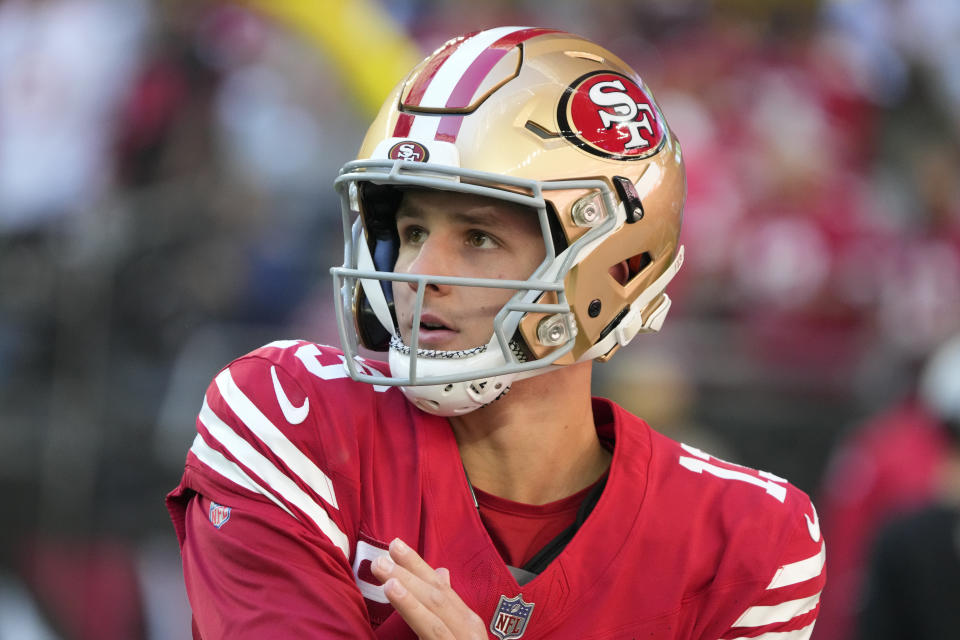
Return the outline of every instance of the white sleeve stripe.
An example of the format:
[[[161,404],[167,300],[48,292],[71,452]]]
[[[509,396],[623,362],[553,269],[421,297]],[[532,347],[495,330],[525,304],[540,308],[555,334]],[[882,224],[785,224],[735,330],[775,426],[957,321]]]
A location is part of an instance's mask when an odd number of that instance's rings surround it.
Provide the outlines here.
[[[234,432],[231,427],[221,420],[209,406],[205,398],[199,417],[211,436],[221,443],[237,460],[261,478],[285,500],[297,507],[311,518],[325,535],[349,558],[349,542],[347,537],[319,504],[305,492],[291,479],[253,448],[249,443]]]
[[[200,434],[197,434],[191,449],[198,459],[214,471],[230,481],[252,492],[264,495],[292,516],[297,517],[285,505],[270,492],[264,488],[246,474],[239,465],[229,460],[218,451],[208,446]]]
[[[276,455],[283,461],[286,466],[332,507],[338,508],[332,483],[322,470],[288,439],[283,434],[256,406],[239,388],[232,377],[229,369],[225,369],[215,378],[218,389],[228,405],[246,426]]]
[[[784,602],[777,605],[767,606],[759,605],[751,607],[734,623],[733,627],[758,627],[776,623],[786,622],[796,617],[812,611],[817,605],[820,594],[818,593],[810,597]]]
[[[823,569],[825,562],[825,545],[821,543],[820,552],[813,556],[790,564],[784,565],[779,568],[771,582],[767,588],[768,590],[795,584],[809,580],[819,576]]]
[[[773,632],[764,633],[758,636],[748,637],[740,637],[732,640],[809,640],[813,630],[815,621],[804,627],[793,631]]]

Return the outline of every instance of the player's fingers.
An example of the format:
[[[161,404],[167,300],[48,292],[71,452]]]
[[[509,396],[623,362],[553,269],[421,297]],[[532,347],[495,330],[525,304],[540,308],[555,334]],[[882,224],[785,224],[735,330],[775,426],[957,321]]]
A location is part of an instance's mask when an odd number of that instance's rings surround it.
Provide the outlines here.
[[[395,562],[391,556],[381,556],[372,565],[372,571],[377,578],[391,585],[391,589],[403,588],[402,597],[391,597],[390,591],[385,585],[385,592],[393,605],[413,630],[424,638],[444,637],[434,625],[438,622],[457,639],[477,638],[486,639],[486,631],[482,621],[463,601],[451,587],[448,569],[442,568],[435,571],[417,556],[417,562],[409,562],[421,575],[416,574]],[[433,615],[428,617],[421,607]],[[417,555],[411,549],[410,555]]]
[[[451,587],[450,574],[448,569],[442,567],[435,570],[436,575],[444,587]]]
[[[433,568],[424,560],[419,555],[415,550],[411,548],[399,538],[395,538],[389,545],[389,549],[390,557],[399,565],[426,582],[434,582],[436,578]]]
[[[442,576],[430,569],[424,579],[396,563],[390,556],[381,556],[372,563],[371,568],[375,576],[383,582],[394,581],[403,587],[405,591],[410,592],[412,598],[442,618],[448,617],[450,608],[456,608],[456,605],[465,606]]]
[[[385,585],[384,591],[388,599],[415,634],[422,640],[486,640],[487,634],[482,620],[456,597],[457,601],[463,606],[463,611],[451,616],[454,608],[446,608],[439,614],[432,608],[417,599],[413,593],[406,589],[398,578],[390,578]]]
[[[391,604],[406,622],[412,631],[422,640],[457,640],[457,638],[438,615],[422,603],[405,587],[399,578],[390,578],[384,585],[384,592]]]
[[[484,622],[480,616],[466,605],[451,585],[450,573],[448,569],[441,567],[434,571],[440,590],[446,593],[446,597],[452,601],[451,610],[453,614],[452,621],[446,622],[457,638],[484,640],[488,637]]]
[[[389,544],[390,558],[395,561],[397,569],[393,575],[400,578],[405,586],[412,591],[419,601],[438,615],[454,630],[457,637],[466,637],[462,634],[473,628],[473,617],[479,622],[479,617],[469,608],[452,588],[448,569],[442,568],[435,570],[413,549],[397,538]],[[405,579],[404,570],[417,579],[413,581]]]

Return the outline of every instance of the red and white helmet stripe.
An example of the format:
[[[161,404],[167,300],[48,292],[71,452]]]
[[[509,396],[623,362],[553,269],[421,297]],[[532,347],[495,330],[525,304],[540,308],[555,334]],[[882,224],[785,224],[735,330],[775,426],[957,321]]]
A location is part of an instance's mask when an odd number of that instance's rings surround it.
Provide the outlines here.
[[[493,67],[519,43],[542,34],[556,32],[552,29],[521,27],[498,27],[453,40],[445,45],[430,61],[420,73],[409,91],[405,104],[409,107],[428,109],[461,109],[471,105],[476,93]],[[456,113],[447,115],[402,113],[397,120],[393,134],[394,138],[407,138],[455,142],[464,116]]]

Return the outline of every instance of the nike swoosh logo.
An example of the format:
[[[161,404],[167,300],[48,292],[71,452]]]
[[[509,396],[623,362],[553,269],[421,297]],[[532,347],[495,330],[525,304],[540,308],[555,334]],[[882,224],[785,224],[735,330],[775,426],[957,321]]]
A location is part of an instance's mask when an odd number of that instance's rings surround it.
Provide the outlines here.
[[[817,512],[811,503],[811,507],[813,511],[813,517],[812,521],[807,514],[803,514],[806,521],[809,534],[814,542],[819,542],[821,535]]]
[[[283,389],[276,373],[276,366],[271,366],[271,373],[274,389],[279,406],[285,418],[290,424],[295,425],[302,423],[307,417],[309,410],[309,398],[305,398],[303,404],[298,407],[294,406],[289,399]]]

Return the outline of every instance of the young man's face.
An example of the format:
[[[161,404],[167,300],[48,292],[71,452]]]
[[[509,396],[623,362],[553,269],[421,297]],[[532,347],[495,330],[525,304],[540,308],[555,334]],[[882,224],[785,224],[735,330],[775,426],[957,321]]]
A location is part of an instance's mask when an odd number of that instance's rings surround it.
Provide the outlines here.
[[[412,190],[405,192],[396,217],[400,246],[395,272],[399,273],[521,280],[528,278],[545,257],[545,248],[536,212],[529,208],[485,197],[437,190]],[[488,342],[492,335],[494,317],[515,290],[429,284],[426,288],[419,330],[419,348],[442,350],[468,349]],[[393,291],[401,338],[410,345],[417,283],[393,282]]]

